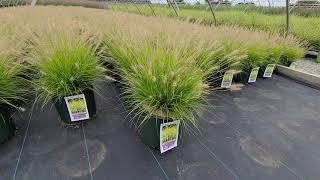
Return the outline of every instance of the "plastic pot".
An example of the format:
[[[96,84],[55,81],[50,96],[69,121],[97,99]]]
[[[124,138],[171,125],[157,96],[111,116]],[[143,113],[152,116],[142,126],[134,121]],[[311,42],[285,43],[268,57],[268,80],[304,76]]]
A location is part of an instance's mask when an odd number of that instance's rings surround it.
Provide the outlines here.
[[[260,68],[260,69],[258,73],[258,76],[256,77],[261,78],[265,79],[267,77],[263,77],[266,67],[267,66],[263,66],[261,67]]]
[[[219,72],[221,73],[217,73],[213,75],[212,75],[208,78],[209,82],[209,84],[208,85],[213,88],[217,88],[221,87],[221,85],[223,78],[225,72]]]
[[[11,113],[12,111],[8,108],[1,106],[0,107],[0,143],[3,143],[8,140],[12,137],[14,136],[15,132],[15,125],[11,117]]]
[[[121,88],[125,86],[120,82],[123,82],[123,78],[117,73],[116,67],[113,63],[109,62],[104,62],[103,64],[106,68],[110,70],[110,71],[107,72],[107,75],[111,77],[116,81],[112,82],[117,86]]]
[[[74,123],[71,119],[69,113],[67,105],[64,98],[59,98],[61,99],[54,99],[53,101],[58,112],[62,121],[68,124]],[[94,93],[91,89],[87,89],[82,92],[83,93],[85,97],[88,110],[89,116],[91,119],[96,113],[96,105],[95,100]]]
[[[155,149],[159,149],[160,147],[160,125],[163,123],[170,122],[174,121],[171,119],[167,119],[165,120],[153,117],[145,121],[140,130],[140,135],[142,142],[151,148]]]
[[[248,78],[249,80],[250,73],[243,71],[242,72],[235,74],[234,73],[233,81],[237,83],[241,83],[244,84],[248,83]]]

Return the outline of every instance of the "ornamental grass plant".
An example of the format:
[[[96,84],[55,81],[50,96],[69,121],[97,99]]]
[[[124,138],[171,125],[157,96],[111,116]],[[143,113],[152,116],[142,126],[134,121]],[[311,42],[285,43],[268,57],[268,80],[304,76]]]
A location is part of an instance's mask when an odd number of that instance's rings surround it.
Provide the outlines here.
[[[295,48],[303,52],[303,47],[296,38],[290,36],[286,39],[276,33],[269,33],[231,26],[221,26],[215,27],[203,26],[197,22],[191,23],[170,18],[160,17],[145,17],[132,14],[77,7],[65,7],[39,6],[37,7],[18,7],[5,9],[0,11],[0,23],[6,26],[0,28],[7,40],[13,34],[17,35],[14,41],[3,41],[4,46],[17,47],[16,59],[22,60],[29,63],[34,71],[35,77],[34,83],[37,94],[37,100],[45,104],[52,99],[80,92],[86,88],[91,88],[95,81],[104,76],[99,60],[103,60],[114,65],[114,73],[120,76],[120,80],[124,85],[124,94],[132,108],[140,114],[144,113],[166,117],[187,119],[195,125],[195,112],[203,106],[205,95],[209,92],[208,85],[221,79],[225,71],[230,70],[238,71],[251,68],[257,64],[266,64],[284,59],[290,61]],[[9,43],[19,41],[23,43]],[[283,50],[284,46],[290,50]]]
[[[21,75],[23,71],[23,67],[19,64],[12,61],[11,60],[10,56],[2,54],[0,56],[0,108],[10,109],[11,108],[17,108],[20,102],[23,102],[28,91],[26,88],[26,82],[21,76]]]
[[[33,62],[35,71],[38,72],[33,81],[33,84],[37,93],[36,100],[42,102],[44,106],[46,104],[52,100],[59,100],[64,97],[79,94],[88,89],[94,90],[95,81],[101,80],[104,76],[103,69],[100,65],[98,59],[95,54],[95,52],[89,41],[82,40],[73,34],[65,33],[58,34],[52,35],[47,34],[46,37],[39,37],[39,39],[35,45],[31,55]]]
[[[25,101],[25,96],[27,91],[26,87],[26,83],[22,77],[21,78],[22,67],[18,64],[11,61],[10,56],[1,53],[0,58],[0,144],[2,144],[13,136],[14,136],[15,130],[16,129],[13,121],[11,117],[14,110],[20,108],[21,103]]]
[[[153,117],[164,119],[182,120],[181,123],[190,123],[197,126],[197,122],[195,117],[195,113],[200,110],[205,103],[205,97],[208,92],[208,86],[204,80],[209,73],[209,70],[202,69],[197,63],[196,58],[200,57],[200,53],[189,44],[184,42],[184,46],[177,46],[182,44],[172,41],[164,35],[160,35],[155,38],[150,37],[143,39],[139,39],[121,36],[115,36],[109,37],[105,44],[106,52],[106,58],[114,63],[118,72],[123,79],[122,80],[124,85],[123,94],[133,112],[144,117],[139,123],[139,126]]]

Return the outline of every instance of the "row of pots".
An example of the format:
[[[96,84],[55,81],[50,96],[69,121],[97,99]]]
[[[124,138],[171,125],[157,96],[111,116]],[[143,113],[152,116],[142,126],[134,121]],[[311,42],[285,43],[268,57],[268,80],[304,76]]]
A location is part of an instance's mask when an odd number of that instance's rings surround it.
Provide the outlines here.
[[[141,128],[139,132],[140,132],[141,140],[147,145],[152,148],[159,149],[160,143],[159,144],[160,134],[160,127],[162,123],[167,122],[172,122],[172,120],[155,118],[156,117],[151,117],[151,119],[147,120]],[[14,111],[13,108],[9,108],[1,107],[0,112],[1,116],[0,127],[0,143],[4,142],[14,135],[15,127],[14,123],[11,117],[12,112]],[[73,123],[67,103],[65,99],[54,99],[54,104],[59,115],[61,119],[64,123],[71,124]],[[82,92],[85,98],[88,113],[91,119],[96,115],[96,107],[94,91],[91,89],[87,89]],[[233,80],[236,82],[247,83],[249,78],[250,72],[242,72],[237,74],[236,74]],[[259,71],[258,77],[263,77],[264,68]],[[115,81],[115,85],[122,87],[119,83]]]

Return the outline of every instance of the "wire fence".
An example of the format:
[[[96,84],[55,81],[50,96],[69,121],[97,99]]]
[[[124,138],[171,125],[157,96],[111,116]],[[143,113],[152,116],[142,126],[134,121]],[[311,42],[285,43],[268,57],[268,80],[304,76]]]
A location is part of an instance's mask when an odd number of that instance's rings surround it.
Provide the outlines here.
[[[218,11],[221,10],[233,9],[240,10],[244,12],[256,11],[257,10],[261,12],[268,13],[278,14],[285,13],[286,0],[213,0],[209,1],[205,0],[0,0],[0,7],[6,7],[24,5],[32,5],[32,3],[42,5],[66,5],[100,7],[104,8],[111,4],[124,5],[132,4],[133,5],[137,5],[137,10],[140,5],[150,5],[150,9],[152,10],[152,6],[166,5],[174,11],[176,10],[177,12],[182,8],[188,8],[208,10]],[[320,0],[289,0],[289,12],[301,15],[308,16],[320,16]]]
[[[208,25],[218,25],[223,24],[241,26],[262,30],[277,31],[284,35],[291,34],[303,40],[307,41],[310,45],[310,49],[320,51],[320,0],[0,0],[0,7],[6,7],[24,5],[63,5],[82,6],[96,8],[104,8],[116,11],[124,11],[149,16],[158,16],[175,17],[193,22],[199,22]]]

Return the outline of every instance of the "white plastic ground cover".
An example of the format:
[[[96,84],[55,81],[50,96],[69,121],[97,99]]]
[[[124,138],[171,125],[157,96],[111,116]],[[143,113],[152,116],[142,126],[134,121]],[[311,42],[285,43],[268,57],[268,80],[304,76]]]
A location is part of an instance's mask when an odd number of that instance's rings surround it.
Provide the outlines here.
[[[67,105],[71,121],[77,121],[89,119],[89,115],[86,101],[85,96],[84,94],[81,94],[77,95],[65,97],[65,101]]]
[[[174,122],[162,123],[160,126],[160,152],[162,153],[167,152],[167,151],[176,147],[177,147],[179,132],[179,127],[180,121],[172,121]]]

